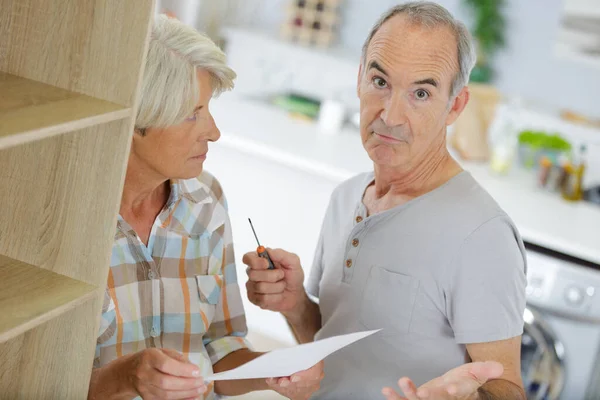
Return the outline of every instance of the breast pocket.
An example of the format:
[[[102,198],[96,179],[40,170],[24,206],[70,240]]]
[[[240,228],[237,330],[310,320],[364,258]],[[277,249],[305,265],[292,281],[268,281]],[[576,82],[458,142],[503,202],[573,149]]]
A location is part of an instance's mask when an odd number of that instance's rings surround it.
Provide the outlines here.
[[[200,308],[200,313],[207,330],[214,318],[218,310],[218,306],[220,301],[223,281],[223,276],[216,274],[214,275],[199,275],[195,276],[197,284]]]
[[[381,335],[405,334],[409,332],[414,307],[419,287],[419,280],[407,275],[391,271],[381,267],[374,266],[371,270],[363,294],[360,311],[360,322],[368,329],[383,329]]]

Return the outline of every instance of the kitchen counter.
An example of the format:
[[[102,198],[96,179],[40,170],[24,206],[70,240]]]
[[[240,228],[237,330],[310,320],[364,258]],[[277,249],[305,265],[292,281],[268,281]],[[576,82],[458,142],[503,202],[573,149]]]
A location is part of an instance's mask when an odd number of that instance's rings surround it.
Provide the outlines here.
[[[320,134],[314,122],[292,119],[288,114],[265,103],[238,98],[233,94],[226,94],[211,103],[211,111],[222,133],[222,137],[217,145],[231,147],[243,152],[274,161],[340,182],[362,172],[372,170],[372,164],[362,146],[358,131],[349,127],[344,128],[339,134],[330,136]],[[600,206],[582,202],[572,203],[564,201],[557,195],[538,190],[535,186],[535,178],[530,173],[514,168],[512,173],[503,177],[492,174],[486,165],[459,161],[496,200],[515,222],[525,241],[595,263],[600,264]]]

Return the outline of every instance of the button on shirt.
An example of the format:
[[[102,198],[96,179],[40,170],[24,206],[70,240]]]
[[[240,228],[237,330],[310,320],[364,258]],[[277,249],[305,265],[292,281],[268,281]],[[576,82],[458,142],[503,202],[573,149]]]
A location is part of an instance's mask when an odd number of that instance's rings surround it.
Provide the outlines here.
[[[121,356],[149,348],[165,348],[177,350],[200,368],[203,376],[212,373],[212,366],[229,353],[249,346],[245,339],[247,330],[240,292],[237,281],[231,230],[224,197],[219,183],[206,171],[199,179],[172,181],[170,197],[165,207],[155,221],[146,247],[127,223],[119,216],[113,248],[94,366],[99,367]],[[211,383],[204,399],[216,398]]]
[[[418,386],[465,362],[465,344],[501,340],[522,334],[525,303],[525,251],[518,232],[510,219],[468,172],[462,172],[440,187],[403,205],[369,216],[362,200],[363,194],[375,177],[372,173],[360,175],[344,183],[334,191],[326,214],[307,287],[309,293],[318,298],[322,319],[322,329],[315,335],[317,339],[364,330],[383,329],[378,333],[343,349],[325,358],[325,377],[315,398],[322,400],[345,399],[378,399],[384,386],[397,387],[397,380],[403,376],[411,377]]]

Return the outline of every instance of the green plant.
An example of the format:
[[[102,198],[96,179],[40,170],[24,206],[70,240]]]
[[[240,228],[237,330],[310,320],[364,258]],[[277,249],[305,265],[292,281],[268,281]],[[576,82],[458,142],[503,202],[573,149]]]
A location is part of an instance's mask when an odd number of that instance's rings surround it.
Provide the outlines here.
[[[569,152],[572,147],[570,143],[557,133],[549,134],[541,131],[525,130],[519,134],[519,144],[526,145],[535,150],[548,150],[562,152]]]
[[[491,80],[493,76],[493,71],[491,65],[491,60],[496,51],[505,45],[505,37],[506,19],[503,10],[506,0],[463,0],[463,4],[469,8],[474,18],[474,22],[471,31],[477,43],[477,61],[476,66],[471,77],[474,81],[483,82],[487,82]]]

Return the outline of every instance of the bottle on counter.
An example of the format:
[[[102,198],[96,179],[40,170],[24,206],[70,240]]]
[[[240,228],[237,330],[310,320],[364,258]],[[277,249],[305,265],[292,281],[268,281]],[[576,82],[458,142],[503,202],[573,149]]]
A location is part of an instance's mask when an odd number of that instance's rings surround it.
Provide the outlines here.
[[[496,120],[490,130],[491,152],[490,163],[490,167],[492,171],[498,174],[507,174],[510,170],[515,158],[518,144],[518,126],[520,121],[521,99],[518,97],[514,97],[506,104],[497,111]]]
[[[538,183],[541,188],[546,188],[549,182],[551,177],[551,173],[554,167],[552,162],[549,157],[543,156],[540,160],[539,170],[538,175]]]
[[[584,191],[583,186],[583,179],[586,163],[586,151],[587,149],[585,145],[581,145],[578,153],[575,157],[572,164],[567,165],[565,169],[565,178],[562,187],[562,196],[565,200],[572,201],[578,201],[582,199]]]
[[[517,140],[515,135],[508,134],[492,148],[492,152],[490,160],[490,168],[495,172],[499,174],[507,174],[509,171],[514,161],[516,150]]]

